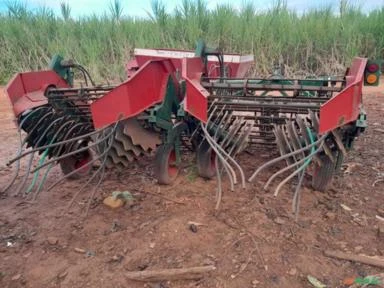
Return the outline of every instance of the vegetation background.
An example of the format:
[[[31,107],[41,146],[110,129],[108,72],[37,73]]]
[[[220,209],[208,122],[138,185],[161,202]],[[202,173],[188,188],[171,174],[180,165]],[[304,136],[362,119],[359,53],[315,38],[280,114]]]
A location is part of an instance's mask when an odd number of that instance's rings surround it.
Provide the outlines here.
[[[272,9],[258,11],[251,1],[245,2],[239,10],[229,5],[219,5],[214,9],[207,9],[205,0],[181,0],[179,6],[171,13],[167,13],[166,4],[159,0],[152,0],[152,10],[147,17],[138,19],[124,16],[124,8],[120,0],[112,0],[103,16],[86,16],[74,19],[71,15],[71,7],[63,2],[61,6],[61,15],[56,15],[50,8],[42,7],[38,10],[31,11],[25,2],[8,2],[8,11],[0,15],[0,83],[6,83],[14,73],[26,70],[35,70],[45,68],[52,55],[56,53],[72,58],[86,67],[98,82],[121,80],[125,78],[124,65],[131,56],[135,47],[146,48],[165,48],[194,49],[197,38],[205,39],[209,46],[218,47],[227,52],[251,53],[255,55],[256,62],[252,70],[252,75],[267,75],[275,63],[285,64],[285,70],[288,75],[319,74],[341,74],[353,56],[366,56],[370,58],[384,58],[384,7],[366,13],[358,6],[352,4],[347,0],[339,0],[337,12],[333,7],[318,8],[299,13],[288,9],[285,0],[276,1]]]

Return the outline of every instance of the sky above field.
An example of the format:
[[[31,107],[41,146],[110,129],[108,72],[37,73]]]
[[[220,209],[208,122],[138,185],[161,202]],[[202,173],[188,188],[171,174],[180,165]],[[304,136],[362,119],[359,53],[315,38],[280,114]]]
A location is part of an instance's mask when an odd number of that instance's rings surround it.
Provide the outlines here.
[[[27,5],[31,10],[38,9],[45,6],[51,8],[59,15],[60,13],[60,3],[64,1],[70,5],[71,9],[71,15],[75,17],[81,16],[85,16],[94,14],[101,15],[109,12],[108,8],[112,0],[23,0],[19,0]],[[123,15],[137,17],[146,17],[151,10],[151,0],[121,0],[123,8]],[[339,1],[333,0],[312,1],[308,0],[287,0],[288,7],[301,13],[312,8],[317,8],[330,5],[336,8]],[[350,2],[357,5],[360,5],[365,12],[368,12],[378,7],[384,7],[384,0],[351,0]],[[236,8],[240,8],[244,2],[244,0],[211,0],[206,1],[209,9],[215,8],[217,4],[229,4]],[[273,6],[274,1],[266,0],[255,0],[246,2],[254,2],[256,8],[260,10],[267,9]],[[172,12],[175,7],[181,5],[181,0],[164,0],[161,2],[166,5],[168,12]],[[8,2],[15,2],[12,0],[0,0],[0,11],[6,11]]]

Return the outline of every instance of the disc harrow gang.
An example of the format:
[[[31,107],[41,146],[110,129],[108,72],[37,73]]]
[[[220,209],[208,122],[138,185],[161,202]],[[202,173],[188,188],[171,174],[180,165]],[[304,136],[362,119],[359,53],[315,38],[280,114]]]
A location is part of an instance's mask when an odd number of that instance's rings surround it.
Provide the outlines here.
[[[312,171],[312,187],[320,191],[326,190],[354,140],[366,127],[366,116],[362,106],[361,93],[367,62],[365,58],[356,58],[345,75],[298,79],[284,78],[277,68],[270,78],[243,78],[253,61],[253,56],[228,55],[207,47],[201,42],[195,52],[167,50],[135,49],[135,57],[127,65],[128,79],[118,85],[96,85],[85,68],[73,61],[66,61],[60,56],[54,56],[49,70],[19,73],[8,84],[6,91],[11,102],[18,125],[20,144],[15,157],[7,165],[16,164],[15,174],[3,192],[8,190],[18,181],[14,194],[35,192],[34,200],[43,187],[52,166],[59,165],[64,176],[52,183],[46,190],[51,189],[66,179],[89,177],[70,202],[69,208],[86,186],[94,182],[87,209],[105,175],[105,170],[116,167],[121,170],[128,169],[131,163],[145,156],[154,155],[154,174],[159,184],[171,184],[179,174],[182,161],[182,144],[187,140],[195,150],[197,170],[200,176],[206,179],[217,178],[216,210],[220,205],[223,190],[222,181],[224,176],[228,177],[230,189],[234,190],[237,183],[246,188],[246,174],[236,158],[243,150],[258,149],[260,145],[276,146],[280,156],[263,164],[247,179],[253,182],[263,169],[281,161],[286,165],[269,177],[263,188],[268,189],[275,180],[280,181],[275,188],[275,196],[290,179],[298,178],[293,200],[293,209],[298,216],[300,197],[300,186],[306,182],[306,171]],[[73,78],[77,69],[85,77],[78,88],[74,83],[80,83]],[[26,157],[26,169],[21,169],[21,162]],[[30,174],[33,174],[31,184],[25,188]],[[37,153],[41,157],[35,162]]]
[[[129,166],[129,163],[134,161],[145,155],[150,155],[162,143],[159,134],[141,126],[137,119],[127,119],[122,121],[117,128],[115,137],[111,148],[107,155],[106,167],[109,168],[117,167],[123,169]]]

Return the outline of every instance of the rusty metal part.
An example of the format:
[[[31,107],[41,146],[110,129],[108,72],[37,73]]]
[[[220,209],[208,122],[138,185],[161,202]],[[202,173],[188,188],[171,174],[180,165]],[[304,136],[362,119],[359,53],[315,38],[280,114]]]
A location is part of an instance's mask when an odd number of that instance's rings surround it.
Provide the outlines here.
[[[123,145],[124,149],[127,151],[132,151],[135,156],[140,156],[143,152],[144,154],[144,150],[143,150],[139,147],[133,144],[131,138],[123,133],[122,129],[118,129],[116,132],[115,140],[120,141]]]
[[[275,125],[273,130],[275,137],[277,146],[279,150],[281,155],[284,155],[290,153],[290,149],[288,148],[288,144],[285,140],[284,133],[281,127],[276,125]],[[291,157],[290,157],[286,159],[287,165],[292,164],[293,162]]]
[[[334,137],[334,139],[340,151],[342,152],[343,156],[346,156],[347,152],[344,145],[342,140],[342,136],[340,134],[338,130],[334,130],[333,129],[332,134]]]
[[[315,131],[318,133],[319,129],[319,120],[316,113],[314,111],[310,110],[307,112],[309,113],[309,117],[312,123],[312,125]]]
[[[130,162],[133,162],[135,159],[135,157],[131,151],[126,151],[124,148],[123,144],[119,141],[115,141],[114,145],[113,143],[113,148],[116,150],[117,154],[119,157],[123,157]]]
[[[109,168],[117,167],[119,168],[128,167],[130,162],[134,161],[140,157],[149,154],[157,148],[162,142],[158,133],[145,129],[137,119],[127,119],[120,122],[120,124],[117,128],[112,146],[107,155],[107,159],[105,163],[106,167]],[[103,151],[103,147],[99,147],[101,151]]]
[[[287,127],[286,131],[287,131],[291,144],[294,149],[294,150],[298,150],[303,147],[302,146],[300,140],[300,139],[295,128],[295,125],[293,121],[287,121],[286,127]],[[303,152],[297,155],[296,156],[297,159],[300,159],[305,157],[305,153]]]
[[[153,132],[146,129],[142,127],[138,121],[134,118],[130,118],[122,122],[124,126],[124,134],[131,138],[134,145],[141,146],[142,149],[147,152],[154,151],[162,142],[158,133]]]

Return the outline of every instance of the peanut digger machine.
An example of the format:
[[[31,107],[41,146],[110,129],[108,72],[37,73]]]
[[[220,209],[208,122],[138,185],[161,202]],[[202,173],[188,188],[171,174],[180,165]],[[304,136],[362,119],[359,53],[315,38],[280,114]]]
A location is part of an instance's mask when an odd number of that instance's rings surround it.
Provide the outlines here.
[[[287,182],[297,175],[300,187],[306,169],[311,163],[313,188],[322,191],[326,189],[356,137],[366,128],[366,116],[362,103],[362,90],[364,83],[372,85],[379,79],[372,79],[380,69],[379,65],[364,58],[354,58],[345,75],[298,79],[286,79],[277,68],[269,78],[245,78],[246,73],[253,64],[253,55],[224,54],[216,49],[207,48],[203,42],[199,42],[195,52],[191,51],[156,49],[135,49],[134,57],[126,66],[127,80],[118,85],[96,85],[85,68],[71,60],[65,60],[59,55],[54,56],[48,70],[18,73],[10,81],[5,90],[10,100],[20,133],[20,143],[16,157],[7,162],[16,166],[14,177],[5,189],[9,189],[16,182],[20,182],[15,193],[23,191],[31,173],[34,179],[25,192],[40,191],[51,168],[56,165],[60,166],[64,176],[51,185],[48,190],[66,178],[89,177],[86,185],[99,178],[97,185],[101,182],[107,168],[129,169],[131,163],[147,156],[154,155],[154,174],[159,184],[170,184],[177,177],[182,161],[182,147],[186,142],[195,150],[198,175],[208,179],[216,177],[221,190],[221,175],[228,175],[232,190],[236,183],[246,186],[245,173],[235,158],[238,154],[252,146],[268,145],[279,152],[280,156],[262,165],[247,180],[253,181],[261,170],[281,160],[286,161],[286,166],[271,176],[265,186],[266,187],[279,175],[294,170],[277,187],[275,193]],[[21,176],[20,161],[25,158],[27,163],[25,170]],[[39,154],[37,165],[33,158]],[[297,204],[299,195],[296,190],[295,197]],[[45,174],[39,175],[43,168]]]

